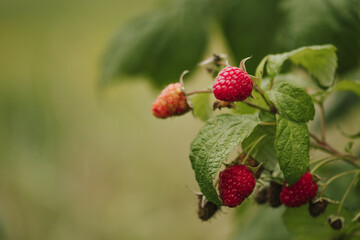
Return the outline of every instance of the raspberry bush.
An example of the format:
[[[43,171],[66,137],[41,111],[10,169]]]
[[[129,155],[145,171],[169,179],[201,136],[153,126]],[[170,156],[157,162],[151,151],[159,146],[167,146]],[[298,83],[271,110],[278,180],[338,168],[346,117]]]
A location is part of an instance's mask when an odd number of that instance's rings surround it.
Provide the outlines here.
[[[155,116],[162,118],[181,115],[191,110],[195,117],[206,122],[191,144],[189,158],[200,189],[198,209],[199,218],[205,221],[211,219],[221,207],[241,207],[244,203],[255,199],[254,203],[265,204],[270,208],[286,208],[283,217],[286,226],[296,234],[295,225],[302,224],[310,228],[316,226],[320,228],[314,236],[318,239],[326,239],[330,236],[349,239],[359,233],[358,212],[349,212],[343,207],[346,199],[357,183],[360,173],[360,161],[351,151],[352,142],[342,151],[326,142],[325,112],[324,103],[329,95],[336,91],[352,91],[360,96],[360,82],[346,80],[336,81],[335,76],[337,65],[336,47],[330,45],[304,47],[285,53],[269,55],[264,57],[253,74],[247,72],[245,66],[247,58],[240,62],[240,67],[230,66],[224,55],[215,55],[199,64],[210,73],[212,81],[201,90],[188,91],[183,84],[182,75],[179,82],[166,87],[153,104],[153,112]],[[326,189],[338,179],[347,176],[353,178],[346,189],[339,191],[339,195],[336,199],[328,198]],[[340,161],[349,165],[347,170],[332,174],[320,171],[330,163],[338,164]],[[314,120],[317,109],[321,132],[316,134],[310,131],[308,127],[309,121]],[[347,135],[354,140],[358,135]]]

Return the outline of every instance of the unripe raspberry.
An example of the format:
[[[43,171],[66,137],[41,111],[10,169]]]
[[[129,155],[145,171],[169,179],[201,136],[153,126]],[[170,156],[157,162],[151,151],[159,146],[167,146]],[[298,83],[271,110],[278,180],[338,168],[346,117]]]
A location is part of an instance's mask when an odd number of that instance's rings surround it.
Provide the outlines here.
[[[220,173],[219,178],[219,187],[220,197],[224,205],[230,207],[235,207],[241,204],[245,198],[246,198],[253,192],[255,185],[255,179],[253,175],[246,166],[242,165],[237,165],[233,166],[229,166]]]
[[[280,195],[281,201],[288,207],[298,207],[305,204],[316,196],[318,188],[317,184],[312,180],[312,175],[308,172],[306,172],[297,182],[287,188],[286,183],[284,183],[281,194]]]
[[[239,68],[229,66],[222,69],[217,76],[214,84],[212,89],[214,94],[217,99],[223,101],[227,102],[242,101],[250,96],[253,88],[253,83],[249,75],[244,71]]]
[[[159,118],[166,118],[172,116],[180,115],[184,114],[190,110],[190,107],[187,102],[186,96],[183,92],[181,83],[172,83],[165,88],[157,98],[153,104],[152,109],[153,115]]]

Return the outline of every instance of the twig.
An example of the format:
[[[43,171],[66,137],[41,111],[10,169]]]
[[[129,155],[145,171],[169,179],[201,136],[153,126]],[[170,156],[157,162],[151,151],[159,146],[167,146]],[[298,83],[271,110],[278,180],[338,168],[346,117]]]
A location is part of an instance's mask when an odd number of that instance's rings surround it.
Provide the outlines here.
[[[337,211],[337,215],[339,216],[341,210],[344,202],[350,191],[352,187],[356,181],[359,175],[359,173],[356,173],[352,181],[348,187],[345,193],[342,198],[338,208]]]
[[[331,182],[340,177],[353,173],[359,173],[360,171],[359,169],[355,169],[355,170],[346,171],[338,174],[332,177],[324,184],[323,188],[320,193],[319,196],[321,197],[324,193],[327,187]]]
[[[338,160],[340,158],[337,156],[333,157],[335,156],[332,157],[327,159],[323,161],[318,164],[311,170],[311,174],[312,174],[318,169],[322,166],[332,161]]]
[[[263,91],[255,84],[255,88],[259,93],[261,97],[262,97],[265,102],[270,108],[271,109],[270,112],[275,114],[276,112],[277,114],[277,110],[276,108],[272,103],[268,101]]]
[[[271,111],[267,109],[257,105],[247,100],[244,100],[243,102],[248,105],[252,107],[257,108],[264,111],[271,113],[273,113]]]
[[[324,109],[323,102],[321,102],[319,103],[321,115],[321,133],[322,141],[325,142],[325,113]]]
[[[195,91],[188,92],[185,94],[189,96],[190,95],[201,93],[212,93],[212,90],[197,90]]]
[[[313,138],[321,147],[327,150],[336,155],[342,155],[342,154],[332,147],[327,143],[324,141],[323,141],[317,137],[313,134],[309,132],[309,136]]]

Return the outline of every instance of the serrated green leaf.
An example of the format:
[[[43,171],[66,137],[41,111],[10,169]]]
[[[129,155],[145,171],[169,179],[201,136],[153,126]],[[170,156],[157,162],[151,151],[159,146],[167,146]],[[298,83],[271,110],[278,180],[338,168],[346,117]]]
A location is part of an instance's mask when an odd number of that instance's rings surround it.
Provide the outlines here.
[[[292,51],[274,55],[269,55],[268,58],[266,68],[268,75],[273,78],[280,73],[283,63],[288,59],[295,64],[304,67],[315,79],[317,83],[320,87],[327,88],[333,85],[337,63],[336,48],[332,45],[322,45],[320,46],[313,46],[303,47]]]
[[[291,120],[299,122],[306,122],[313,119],[315,114],[315,109],[311,98],[303,89],[291,85],[286,83],[282,83],[277,89],[271,90],[267,92],[269,99],[274,103],[278,110],[281,115]]]
[[[210,94],[204,93],[200,93],[191,98],[192,108],[193,106],[193,112],[194,116],[202,120],[202,121],[206,121],[211,117],[213,112],[210,103]]]
[[[194,170],[196,179],[200,187],[201,191],[206,197],[210,201],[218,205],[222,204],[214,187],[213,182],[223,161],[227,159],[232,150],[247,137],[249,136],[255,127],[260,121],[258,117],[254,115],[238,115],[222,114],[210,119],[202,128],[191,144],[190,151],[190,158],[193,170]]]
[[[277,116],[277,125],[275,141],[275,148],[280,167],[288,184],[292,184],[299,180],[306,171],[309,166],[309,138],[308,129],[306,123],[302,123],[294,122],[278,115]]]
[[[102,85],[124,80],[119,76],[132,76],[141,75],[149,77],[152,83],[156,86],[161,87],[169,83],[178,81],[180,74],[185,70],[191,70],[196,67],[202,56],[206,47],[208,38],[207,25],[208,12],[205,8],[207,5],[202,1],[180,0],[182,1],[176,1],[159,9],[132,21],[119,31],[112,41],[105,54],[102,66],[102,73],[100,81]]]
[[[274,169],[278,161],[277,162],[276,154],[274,146],[275,134],[276,130],[275,126],[264,126],[258,125],[250,135],[250,136],[245,139],[242,143],[242,147],[244,150],[250,148],[250,146],[258,140],[262,136],[266,135],[262,140],[258,142],[251,153],[251,156],[258,161],[263,163],[266,168],[270,170]]]
[[[350,91],[356,94],[360,97],[360,82],[347,80],[343,80],[339,82],[338,82],[334,88],[333,91]]]

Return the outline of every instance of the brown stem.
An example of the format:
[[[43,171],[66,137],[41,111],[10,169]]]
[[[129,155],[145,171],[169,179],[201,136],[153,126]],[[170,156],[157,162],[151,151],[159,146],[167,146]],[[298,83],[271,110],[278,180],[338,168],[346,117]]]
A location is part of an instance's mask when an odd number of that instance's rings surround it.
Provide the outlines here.
[[[248,105],[252,107],[257,108],[261,110],[266,111],[270,113],[273,113],[271,111],[267,109],[257,105],[247,100],[244,100],[243,102]]]
[[[320,139],[313,134],[309,132],[310,137],[312,137],[322,148],[327,150],[327,151],[336,155],[341,155],[342,157],[342,154],[332,147],[330,145],[324,141]]]
[[[334,149],[328,145],[325,146],[319,143],[315,142],[316,143],[311,143],[311,146],[315,148],[319,149],[328,153],[333,154],[337,156],[343,160],[353,165],[358,168],[360,168],[360,161],[358,161],[357,157],[352,155],[346,155],[342,154]],[[309,133],[311,134],[310,136],[313,134]]]

